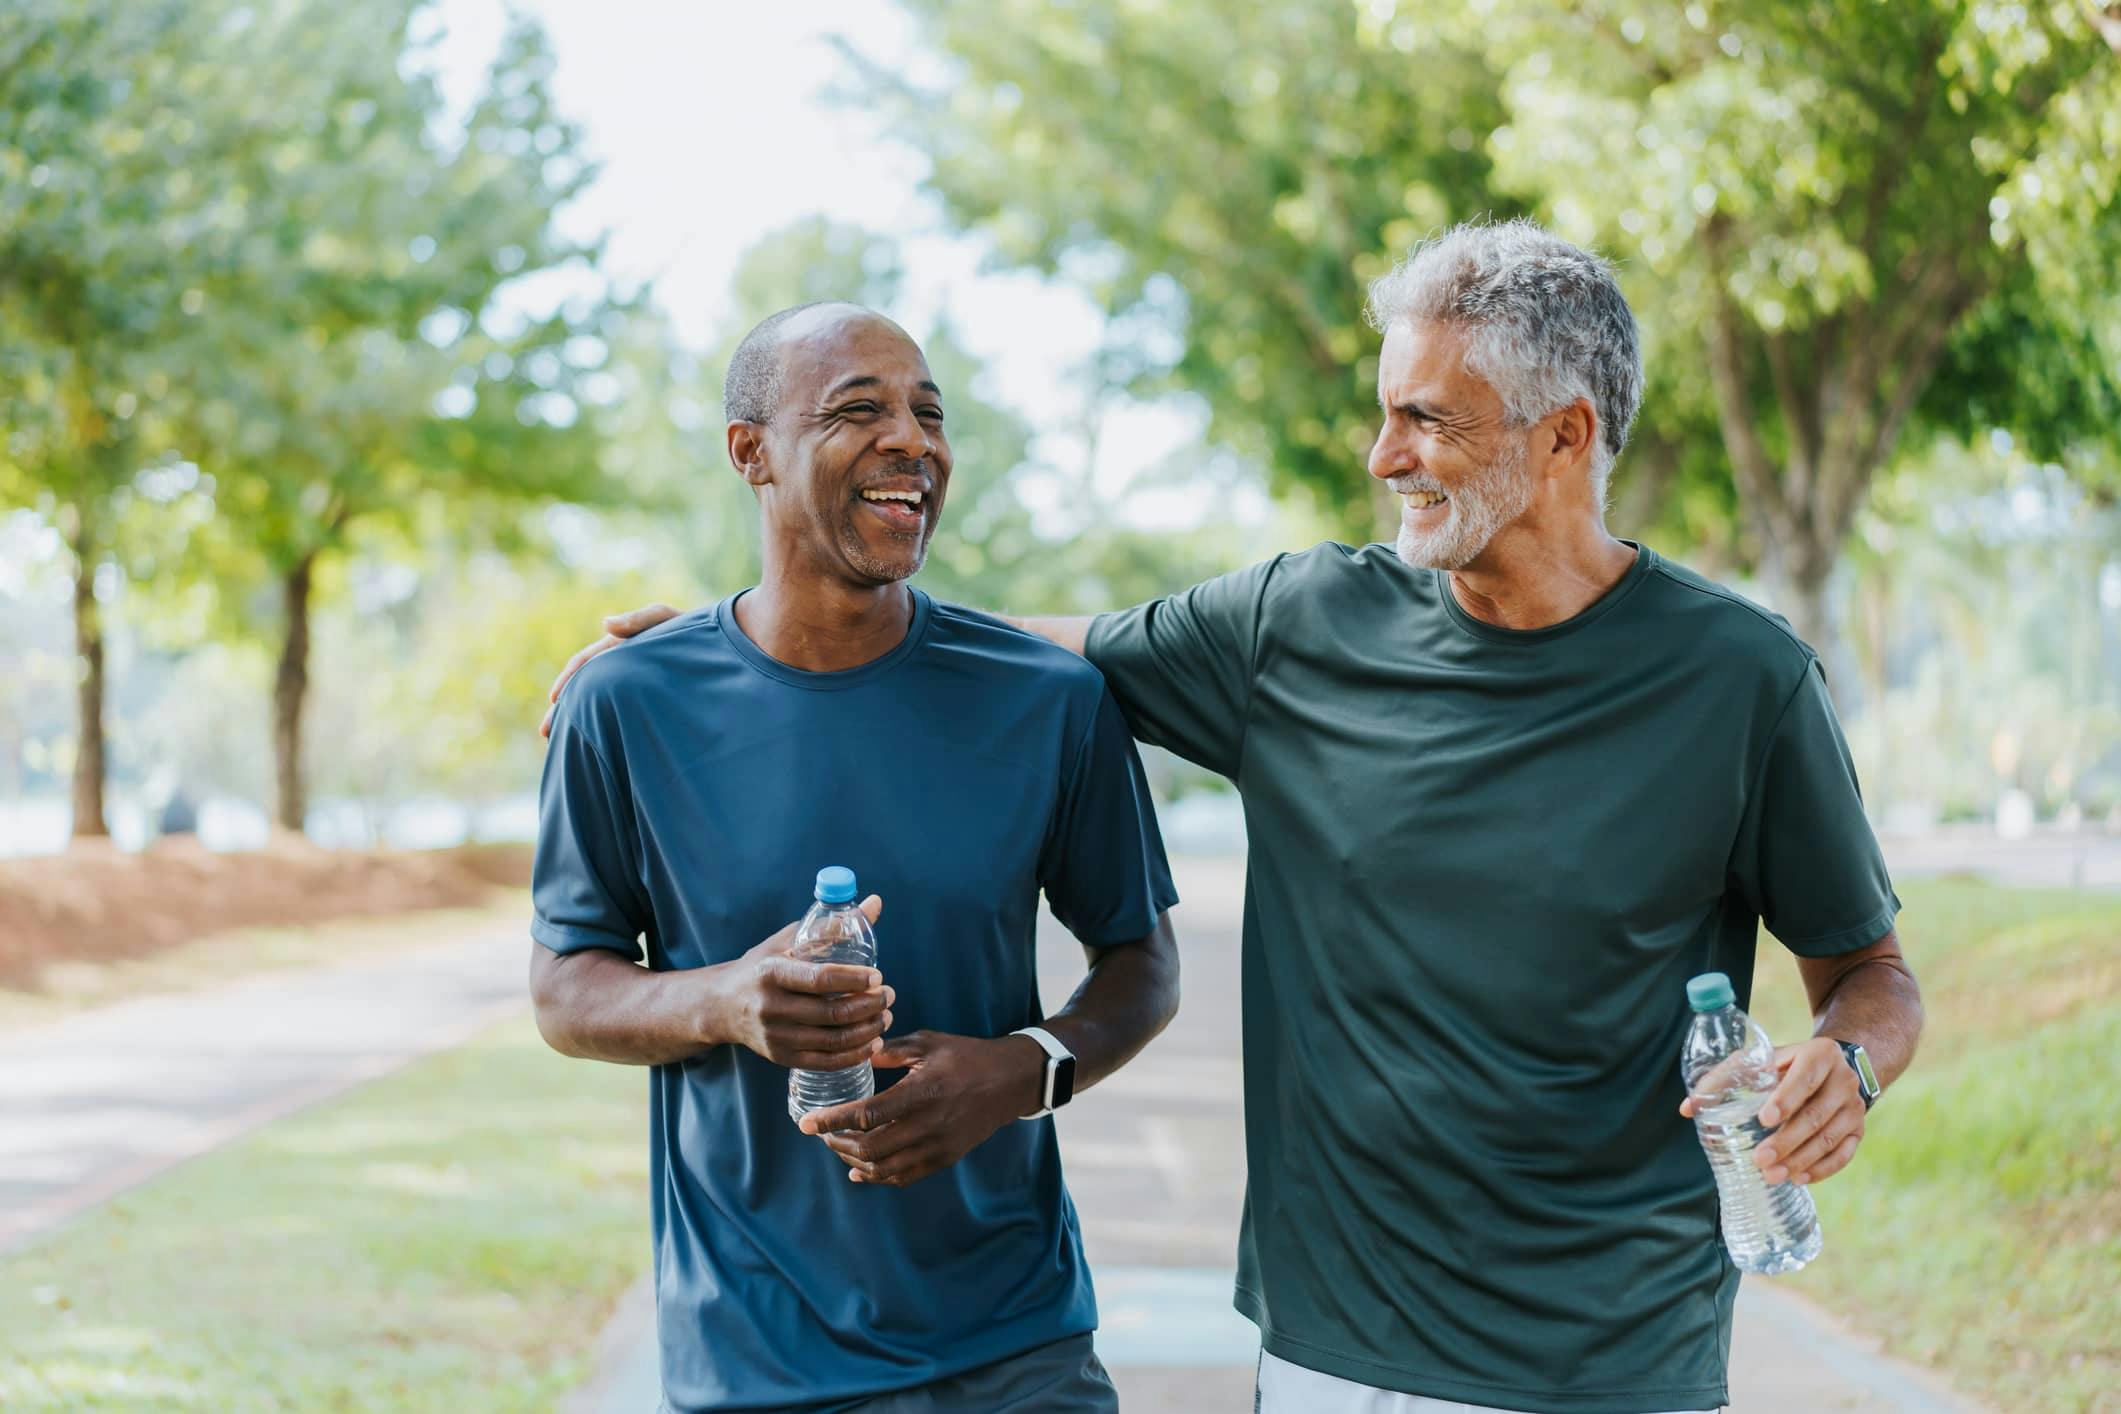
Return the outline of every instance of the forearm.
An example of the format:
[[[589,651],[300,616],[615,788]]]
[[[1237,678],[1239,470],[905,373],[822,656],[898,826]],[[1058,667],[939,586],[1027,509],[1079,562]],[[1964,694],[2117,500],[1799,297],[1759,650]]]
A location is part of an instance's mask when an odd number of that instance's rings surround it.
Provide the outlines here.
[[[1888,954],[1868,957],[1841,973],[1815,1005],[1815,1034],[1864,1046],[1882,1085],[1887,1087],[1912,1063],[1924,1022],[1924,1010],[1916,979],[1896,947]]]
[[[702,1053],[723,1039],[715,1033],[714,968],[652,972],[610,951],[594,948],[561,955],[534,943],[530,985],[538,1027],[548,1044],[565,1055],[622,1064],[651,1065],[679,1062]]]
[[[1017,617],[1002,615],[1004,621],[1020,629],[1039,635],[1076,654],[1086,656],[1087,635],[1094,618],[1090,616],[1058,617]]]
[[[1180,991],[1179,957],[1168,914],[1163,914],[1149,935],[1136,942],[1096,951],[1088,974],[1065,1005],[1041,1024],[1076,1056],[1075,1092],[1079,1094],[1120,1069],[1164,1029],[1178,1010]]]

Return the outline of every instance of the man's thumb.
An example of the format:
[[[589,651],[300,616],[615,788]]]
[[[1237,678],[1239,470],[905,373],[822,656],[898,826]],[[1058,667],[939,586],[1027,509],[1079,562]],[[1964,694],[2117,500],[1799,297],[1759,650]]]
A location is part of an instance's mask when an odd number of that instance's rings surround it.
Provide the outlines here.
[[[862,900],[859,907],[871,925],[878,923],[883,907],[883,903],[880,896],[872,894]]]

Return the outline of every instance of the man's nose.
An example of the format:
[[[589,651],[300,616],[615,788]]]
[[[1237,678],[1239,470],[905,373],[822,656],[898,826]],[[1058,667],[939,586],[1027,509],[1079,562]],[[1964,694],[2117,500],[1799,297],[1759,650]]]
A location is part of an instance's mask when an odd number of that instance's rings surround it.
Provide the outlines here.
[[[910,460],[930,457],[934,451],[934,445],[925,426],[910,408],[903,408],[891,417],[878,443],[879,449],[900,455]]]
[[[1414,470],[1412,455],[1408,449],[1395,445],[1387,430],[1381,430],[1373,444],[1367,463],[1368,474],[1381,481],[1387,481],[1400,474]]]

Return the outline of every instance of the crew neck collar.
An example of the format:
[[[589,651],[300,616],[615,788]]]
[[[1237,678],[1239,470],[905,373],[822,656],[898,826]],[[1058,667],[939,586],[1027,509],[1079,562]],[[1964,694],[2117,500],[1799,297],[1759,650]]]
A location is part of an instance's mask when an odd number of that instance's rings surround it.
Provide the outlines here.
[[[1637,552],[1634,562],[1611,588],[1576,615],[1554,624],[1527,630],[1512,629],[1482,621],[1467,611],[1457,598],[1449,581],[1449,572],[1433,568],[1429,572],[1441,602],[1455,625],[1468,634],[1494,643],[1533,644],[1563,637],[1583,629],[1612,611],[1640,585],[1658,560],[1653,550],[1637,542],[1621,540]]]
[[[918,648],[926,633],[932,616],[930,597],[917,588],[909,588],[912,598],[912,618],[901,642],[880,657],[852,668],[830,672],[813,672],[793,667],[772,657],[743,631],[735,612],[736,603],[749,589],[732,594],[718,604],[713,615],[731,645],[748,664],[765,676],[810,691],[838,691],[871,682],[895,669]]]

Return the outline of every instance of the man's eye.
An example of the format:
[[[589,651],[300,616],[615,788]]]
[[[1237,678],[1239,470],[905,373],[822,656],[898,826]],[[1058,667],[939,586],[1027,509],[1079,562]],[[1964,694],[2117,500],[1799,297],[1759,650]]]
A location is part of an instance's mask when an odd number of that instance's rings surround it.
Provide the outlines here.
[[[872,415],[879,411],[874,403],[864,401],[843,405],[840,410],[842,414]]]
[[[944,414],[940,408],[930,406],[917,409],[917,416],[940,423],[944,420]]]

